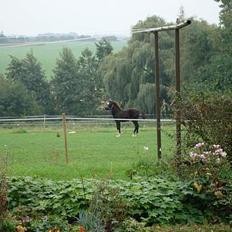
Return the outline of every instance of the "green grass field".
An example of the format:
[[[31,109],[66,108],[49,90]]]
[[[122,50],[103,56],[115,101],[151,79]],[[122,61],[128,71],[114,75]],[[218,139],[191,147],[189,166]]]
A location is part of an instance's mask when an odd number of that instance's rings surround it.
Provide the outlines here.
[[[17,47],[8,47],[0,46],[0,73],[4,73],[8,64],[9,64],[10,60],[10,55],[20,58],[24,58],[27,52],[33,51],[34,56],[36,57],[41,64],[43,69],[45,72],[48,78],[50,79],[53,70],[57,59],[63,47],[67,47],[71,49],[73,53],[76,57],[79,57],[81,53],[85,48],[89,48],[90,50],[94,52],[96,47],[95,42],[87,41],[76,41],[72,42],[69,42],[49,44],[32,45]],[[111,44],[113,48],[113,52],[116,52],[120,50],[124,46],[126,46],[127,41],[112,41]]]
[[[79,128],[75,128],[76,133],[68,133],[68,147],[69,163],[65,164],[64,143],[62,129],[24,129],[20,128],[16,129],[0,129],[0,154],[4,160],[7,153],[8,175],[13,176],[24,175],[44,177],[54,179],[69,179],[82,177],[105,177],[110,175],[114,178],[127,178],[126,172],[133,167],[133,165],[141,161],[153,161],[157,159],[156,154],[156,128],[146,127],[141,128],[140,134],[136,137],[132,137],[132,128],[128,123],[128,127],[125,125],[123,129],[124,133],[117,139],[114,125],[107,127],[95,127],[95,126]],[[164,158],[173,154],[173,147],[174,143],[173,139],[163,133],[162,138],[162,152]],[[173,128],[166,126],[164,130],[169,130],[174,133]],[[57,138],[57,131],[61,135]],[[69,128],[69,132],[73,130],[73,128]]]

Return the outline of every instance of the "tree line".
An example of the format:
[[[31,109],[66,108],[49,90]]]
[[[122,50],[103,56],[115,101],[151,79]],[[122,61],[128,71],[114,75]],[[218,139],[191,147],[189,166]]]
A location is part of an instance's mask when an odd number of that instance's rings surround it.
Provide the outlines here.
[[[79,58],[75,57],[69,48],[64,47],[56,61],[51,80],[48,78],[31,50],[22,60],[12,56],[6,71],[0,78],[0,116],[17,116],[39,114],[59,114],[63,112],[81,116],[103,113],[102,102],[109,98],[116,100],[124,107],[136,107],[149,114],[154,114],[155,104],[155,74],[154,39],[152,34],[133,34],[127,46],[117,53],[113,53],[113,49],[109,41],[104,39],[96,43],[96,53],[91,52],[88,48],[84,50]],[[213,95],[215,92],[232,96],[232,48],[231,44],[232,32],[232,4],[230,0],[217,0],[221,8],[219,25],[210,25],[206,21],[193,18],[191,26],[181,30],[181,65],[182,91],[183,95],[190,93],[202,94],[207,92]],[[160,32],[160,47],[161,97],[162,113],[164,117],[168,117],[171,111],[175,86],[175,66],[174,31]],[[165,26],[171,24],[158,16],[152,16],[143,21],[139,21],[133,28],[144,28]],[[180,22],[186,20],[183,9],[177,18]]]

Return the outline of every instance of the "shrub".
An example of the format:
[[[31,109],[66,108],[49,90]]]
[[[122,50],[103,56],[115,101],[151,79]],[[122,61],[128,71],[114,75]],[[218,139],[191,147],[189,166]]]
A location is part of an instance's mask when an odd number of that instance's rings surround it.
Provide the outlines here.
[[[15,232],[16,226],[16,225],[15,221],[11,219],[5,219],[7,218],[0,220],[0,231],[3,232]]]
[[[38,219],[32,220],[30,220],[25,223],[24,224],[25,228],[27,228],[26,232],[35,232],[33,231],[40,232],[48,231],[51,232],[67,232],[69,231],[69,227],[67,221],[62,219],[57,215],[56,216],[50,215],[49,216],[45,216]]]
[[[6,150],[4,155],[2,156],[0,156],[0,222],[5,220],[4,219],[6,218],[7,214],[7,195],[8,189],[6,173],[7,175],[7,167],[8,151]]]
[[[190,150],[189,154],[183,156],[182,166],[180,169],[182,170],[181,177],[189,179],[193,179],[197,178],[200,179],[204,179],[211,183],[214,183],[219,180],[224,181],[228,178],[224,175],[223,177],[223,173],[230,169],[230,165],[227,159],[227,153],[222,149],[220,145],[208,145],[203,142],[197,144]]]
[[[227,154],[229,160],[232,162],[232,141],[231,137],[232,133],[232,98],[228,96],[223,96],[215,94],[208,95],[204,94],[191,96],[187,96],[183,99],[176,103],[176,108],[180,107],[182,115],[182,123],[186,129],[185,140],[187,147],[192,146],[195,142],[201,140],[209,144],[220,144]]]
[[[125,201],[121,196],[119,187],[115,185],[110,185],[110,182],[103,181],[98,183],[96,189],[90,202],[89,208],[80,215],[80,223],[89,231],[114,231],[127,216],[128,207]]]
[[[190,203],[193,208],[202,209],[206,217],[211,220],[219,220],[219,216],[223,220],[227,221],[231,220],[232,204],[232,190],[231,179],[230,165],[226,158],[227,157],[227,153],[223,151],[220,145],[213,145],[211,146],[204,143],[197,143],[194,147],[184,158],[180,167],[181,173],[182,178],[189,181],[186,185],[182,190],[183,195],[184,193],[183,203],[186,205]],[[227,176],[224,174],[228,171],[230,175]]]
[[[218,191],[215,195],[214,187],[206,183],[201,178],[187,181],[172,181],[158,177],[145,179],[137,177],[130,181],[117,180],[117,181],[110,180],[103,184],[96,180],[91,179],[67,181],[52,181],[27,177],[9,178],[9,208],[20,221],[24,218],[30,218],[32,221],[37,220],[37,225],[45,223],[42,219],[50,216],[57,216],[62,221],[71,223],[76,222],[78,217],[81,223],[88,228],[99,228],[106,227],[107,223],[113,229],[119,228],[124,220],[130,217],[139,222],[143,222],[147,226],[155,224],[198,223],[202,223],[206,220],[212,221],[229,220],[232,198],[232,184],[223,185],[223,189],[216,189],[223,194],[222,198]],[[50,219],[44,224],[47,225],[52,221]],[[197,188],[201,188],[200,192]],[[56,223],[51,224],[56,226]]]
[[[127,170],[126,172],[127,176],[131,179],[138,177],[138,176],[146,178],[155,177],[160,177],[164,178],[164,177],[170,180],[176,180],[177,178],[175,174],[175,170],[171,164],[173,162],[170,160],[164,161],[163,159],[158,161],[150,161],[141,159],[141,160],[133,164],[131,169]]]

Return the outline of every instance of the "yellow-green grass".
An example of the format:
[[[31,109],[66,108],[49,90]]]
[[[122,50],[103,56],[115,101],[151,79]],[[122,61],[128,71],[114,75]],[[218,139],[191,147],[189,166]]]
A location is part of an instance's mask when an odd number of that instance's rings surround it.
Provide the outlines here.
[[[113,178],[128,178],[126,173],[132,166],[140,161],[146,161],[151,162],[157,160],[156,131],[154,127],[142,127],[138,136],[132,138],[132,127],[128,125],[123,127],[123,134],[119,138],[115,136],[116,130],[113,125],[108,127],[94,127],[96,126],[77,128],[69,128],[67,137],[68,143],[68,155],[69,163],[65,164],[64,138],[62,128],[44,129],[0,129],[0,155],[3,161],[7,155],[7,174],[10,176],[36,176],[59,180],[83,177],[95,177],[100,178],[110,176]],[[162,152],[164,159],[168,156],[173,155],[173,151],[175,142],[167,133],[174,133],[173,127],[166,126],[163,130],[162,137]]]
[[[62,50],[63,47],[67,47],[71,49],[74,55],[78,58],[83,50],[87,48],[94,52],[96,48],[95,42],[91,41],[73,41],[75,42],[52,43],[49,44],[43,43],[35,45],[19,46],[14,46],[10,47],[4,46],[0,46],[0,73],[5,73],[7,66],[10,61],[10,56],[14,56],[21,59],[24,58],[27,53],[31,51],[41,64],[44,71],[48,79],[50,79],[53,73],[52,72],[55,66],[56,60],[59,56],[59,54]],[[127,41],[123,40],[124,41],[116,41],[110,42],[113,48],[113,52],[119,51],[122,47],[126,45]]]

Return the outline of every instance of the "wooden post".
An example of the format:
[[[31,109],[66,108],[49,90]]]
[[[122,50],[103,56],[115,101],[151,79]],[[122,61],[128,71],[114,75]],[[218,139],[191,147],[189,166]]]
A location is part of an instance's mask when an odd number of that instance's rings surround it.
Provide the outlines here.
[[[176,72],[176,99],[178,102],[177,101],[176,119],[176,154],[177,158],[181,156],[181,112],[179,106],[180,96],[180,55],[179,36],[179,29],[176,29],[175,32],[175,54]]]
[[[162,31],[166,31],[175,30],[175,39],[176,61],[176,96],[177,100],[179,100],[181,95],[180,94],[180,56],[179,35],[179,30],[182,28],[187,26],[191,24],[191,20],[188,20],[175,25],[166,26],[155,28],[140,29],[136,29],[132,30],[133,34],[140,33],[154,33],[155,37],[155,47],[156,69],[156,100],[157,128],[157,140],[158,158],[161,158],[161,144],[160,123],[160,109],[159,78],[159,62],[158,41],[158,32]],[[177,150],[176,155],[179,156],[181,155],[181,109],[179,108],[177,109],[176,122],[176,144]]]
[[[46,126],[46,114],[44,114],[44,118],[43,123],[44,129]]]
[[[62,113],[62,120],[64,135],[64,141],[65,155],[65,159],[67,165],[68,163],[68,155],[67,140],[67,131],[66,118],[65,113]]]
[[[160,74],[159,57],[159,51],[158,32],[154,32],[155,40],[155,76],[156,94],[156,108],[157,130],[157,151],[158,159],[161,159],[161,133],[160,116]]]

